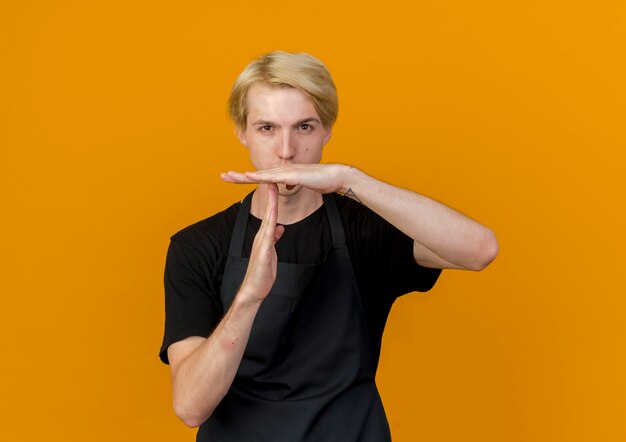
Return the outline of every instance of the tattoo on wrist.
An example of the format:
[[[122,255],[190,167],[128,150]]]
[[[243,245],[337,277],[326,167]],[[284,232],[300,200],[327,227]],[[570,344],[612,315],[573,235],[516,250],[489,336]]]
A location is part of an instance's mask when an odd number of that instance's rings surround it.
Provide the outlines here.
[[[350,188],[344,193],[339,193],[343,196],[346,196],[351,198],[362,204],[363,204],[362,202],[357,196],[351,188]]]

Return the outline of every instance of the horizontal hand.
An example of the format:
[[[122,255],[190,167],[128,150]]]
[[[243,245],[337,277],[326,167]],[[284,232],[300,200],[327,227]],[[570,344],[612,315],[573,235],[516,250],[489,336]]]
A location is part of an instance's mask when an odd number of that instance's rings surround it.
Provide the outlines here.
[[[299,185],[324,194],[336,192],[343,193],[347,191],[346,182],[348,173],[355,168],[340,164],[295,164],[272,169],[241,173],[233,171],[221,174],[221,178],[226,182],[238,184],[263,183],[269,183],[284,184],[290,187]]]

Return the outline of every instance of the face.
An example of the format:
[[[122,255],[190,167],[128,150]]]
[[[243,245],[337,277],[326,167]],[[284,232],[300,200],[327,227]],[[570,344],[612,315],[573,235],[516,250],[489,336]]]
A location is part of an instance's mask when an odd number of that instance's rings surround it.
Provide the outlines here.
[[[253,85],[247,93],[247,126],[245,131],[238,129],[238,136],[241,142],[249,149],[251,161],[257,170],[269,169],[291,164],[301,164],[320,163],[323,147],[330,138],[331,130],[323,126],[313,103],[309,96],[297,89],[289,87],[273,88],[263,85]]]

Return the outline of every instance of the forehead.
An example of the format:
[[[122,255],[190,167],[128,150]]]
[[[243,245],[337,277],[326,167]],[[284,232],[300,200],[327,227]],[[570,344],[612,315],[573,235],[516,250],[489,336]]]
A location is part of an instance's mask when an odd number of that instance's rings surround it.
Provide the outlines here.
[[[248,124],[257,120],[263,120],[281,122],[285,123],[298,121],[307,118],[319,118],[313,102],[310,96],[296,88],[288,87],[272,87],[264,85],[253,85],[248,91],[246,103],[247,105],[247,118]]]

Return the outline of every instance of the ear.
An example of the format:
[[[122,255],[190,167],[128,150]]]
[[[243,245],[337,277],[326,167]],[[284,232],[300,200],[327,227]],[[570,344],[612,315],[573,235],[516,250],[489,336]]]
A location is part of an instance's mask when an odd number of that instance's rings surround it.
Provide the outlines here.
[[[323,140],[323,144],[326,145],[330,139],[332,134],[332,128],[329,128],[327,131],[327,133],[324,138]]]
[[[239,140],[242,145],[247,147],[247,139],[245,133],[245,132],[241,127],[237,127],[237,136]]]

